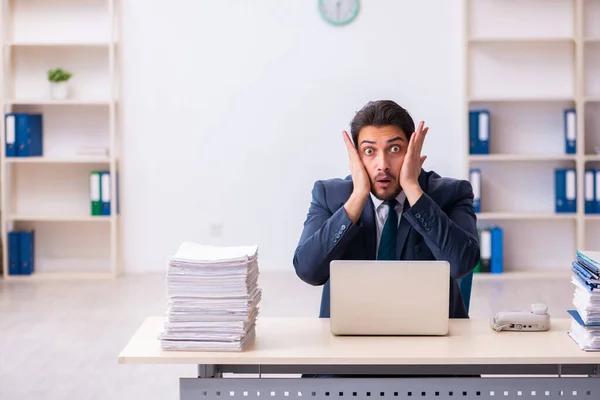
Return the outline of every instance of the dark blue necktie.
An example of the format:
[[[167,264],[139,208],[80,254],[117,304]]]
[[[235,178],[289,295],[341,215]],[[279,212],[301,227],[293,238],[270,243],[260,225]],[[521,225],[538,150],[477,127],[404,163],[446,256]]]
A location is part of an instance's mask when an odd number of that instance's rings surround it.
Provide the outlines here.
[[[381,233],[380,243],[378,253],[378,260],[396,260],[396,243],[398,224],[398,216],[395,207],[398,203],[396,199],[392,199],[385,202],[389,209],[387,218]]]

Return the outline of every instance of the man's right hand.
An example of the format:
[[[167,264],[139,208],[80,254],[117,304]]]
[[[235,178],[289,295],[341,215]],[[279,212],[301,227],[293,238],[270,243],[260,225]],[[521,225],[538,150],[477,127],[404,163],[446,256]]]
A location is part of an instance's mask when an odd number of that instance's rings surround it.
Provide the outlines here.
[[[369,178],[367,173],[356,149],[352,143],[348,134],[344,129],[343,135],[349,158],[349,165],[354,187],[353,192],[344,206],[345,210],[352,222],[356,224],[361,214],[370,192],[371,187]]]

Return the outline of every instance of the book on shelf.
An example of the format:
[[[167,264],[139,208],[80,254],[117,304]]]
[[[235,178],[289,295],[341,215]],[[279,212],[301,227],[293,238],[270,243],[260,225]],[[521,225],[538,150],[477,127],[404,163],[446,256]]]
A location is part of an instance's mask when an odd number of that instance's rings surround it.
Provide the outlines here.
[[[576,213],[577,193],[576,172],[575,168],[560,168],[555,170],[555,213]]]
[[[585,214],[600,214],[600,170],[593,168],[586,168],[584,174],[584,194],[585,200],[584,204],[585,210]]]
[[[577,135],[576,120],[576,109],[565,109],[564,112],[564,123],[565,145],[565,154],[576,154]]]
[[[91,216],[107,216],[111,215],[111,204],[114,197],[115,200],[116,212],[119,213],[119,208],[118,195],[113,196],[112,192],[110,171],[101,170],[103,171],[92,171],[90,174],[90,196]]]
[[[8,233],[8,252],[7,256],[9,265],[8,272],[9,275],[31,275],[35,270],[35,230],[22,230],[24,231],[13,230]]]
[[[480,259],[474,270],[474,273],[488,273],[499,274],[503,272],[504,248],[503,228],[499,226],[478,228],[479,241],[480,245]]]
[[[19,157],[42,156],[43,152],[43,118],[41,113],[7,113],[5,116],[5,151],[6,157]]]
[[[587,351],[600,351],[600,252],[597,251],[577,250],[575,259],[571,265],[572,276],[571,281],[574,287],[573,302],[574,309],[568,310],[571,320],[569,335],[577,344],[580,349]]]
[[[475,109],[469,111],[469,128],[470,154],[489,154],[490,119],[490,112],[486,109]]]

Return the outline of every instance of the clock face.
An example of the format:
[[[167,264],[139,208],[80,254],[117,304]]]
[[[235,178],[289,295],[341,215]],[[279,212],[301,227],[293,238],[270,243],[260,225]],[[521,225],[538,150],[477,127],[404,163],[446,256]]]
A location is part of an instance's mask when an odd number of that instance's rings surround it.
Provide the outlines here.
[[[359,7],[359,0],[319,0],[319,10],[323,18],[330,23],[336,25],[343,25],[348,23],[355,19],[358,13]]]

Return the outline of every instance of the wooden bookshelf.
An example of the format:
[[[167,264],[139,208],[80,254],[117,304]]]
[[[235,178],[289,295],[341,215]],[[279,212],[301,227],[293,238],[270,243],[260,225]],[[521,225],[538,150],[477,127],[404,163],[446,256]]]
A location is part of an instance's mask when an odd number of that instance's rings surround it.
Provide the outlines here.
[[[479,227],[500,226],[504,231],[504,271],[515,276],[528,276],[520,273],[544,274],[569,271],[576,249],[600,249],[600,215],[584,213],[584,171],[590,167],[600,168],[600,45],[600,2],[591,0],[523,0],[515,3],[490,0],[465,0],[465,115],[466,177],[471,168],[480,168],[482,176],[481,212],[478,216]],[[554,213],[554,169],[565,167],[576,168],[577,212],[573,214]],[[486,108],[490,113],[490,155],[471,155],[469,149],[469,109]],[[567,108],[575,108],[577,115],[577,154],[565,154],[563,111]]]
[[[117,211],[118,181],[120,136],[118,108],[119,101],[118,6],[116,0],[50,0],[41,2],[34,0],[2,0],[2,61],[0,71],[2,116],[0,124],[0,171],[2,266],[2,277],[7,280],[50,279],[102,279],[122,274],[120,243],[120,217]],[[11,112],[43,113],[43,156],[6,157],[6,129],[4,115]],[[9,275],[8,270],[8,233],[15,229],[35,229],[35,272],[31,275]],[[90,192],[90,173],[97,170],[110,171],[111,205],[110,215],[91,215]],[[74,74],[69,81],[71,95],[65,99],[56,99],[50,95],[47,71],[53,68],[62,68]],[[90,152],[89,148],[104,148],[105,152],[98,153]]]

